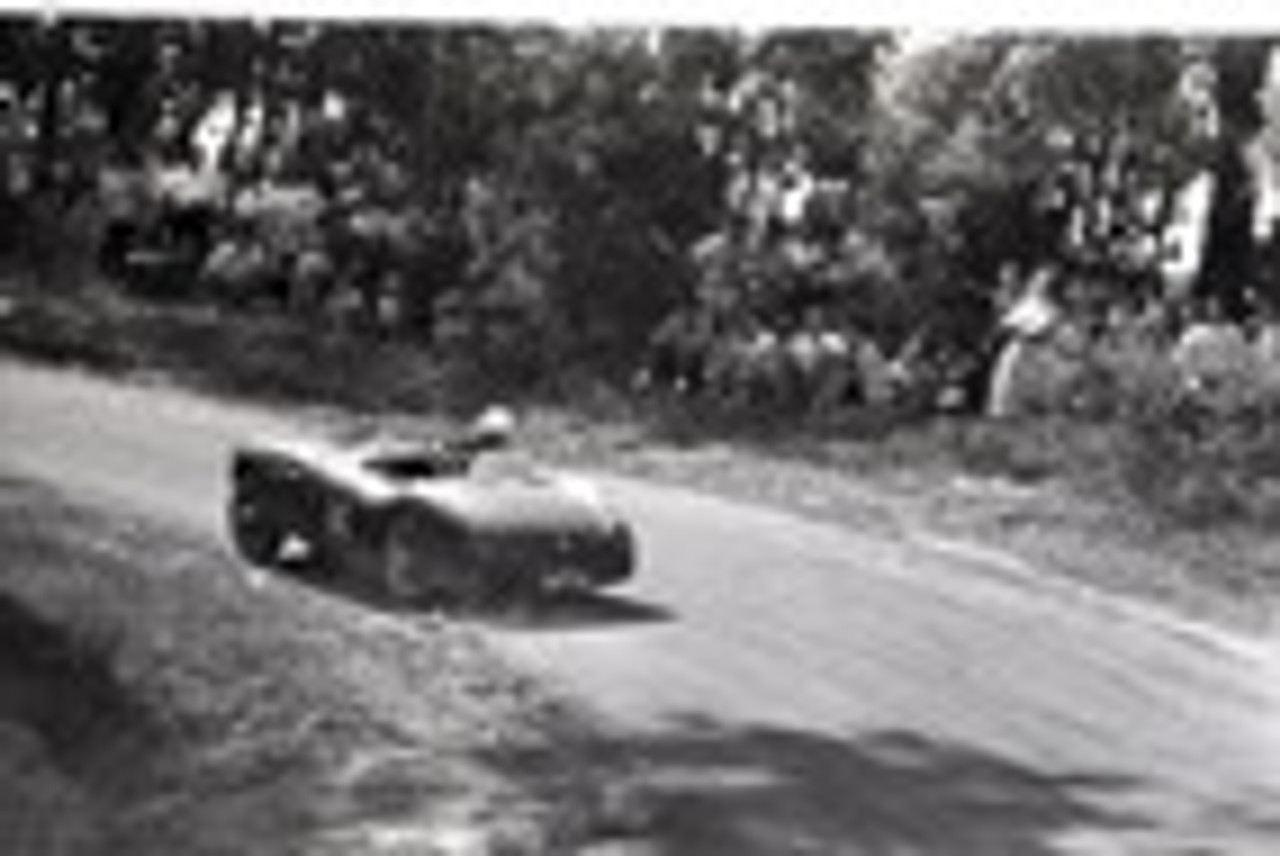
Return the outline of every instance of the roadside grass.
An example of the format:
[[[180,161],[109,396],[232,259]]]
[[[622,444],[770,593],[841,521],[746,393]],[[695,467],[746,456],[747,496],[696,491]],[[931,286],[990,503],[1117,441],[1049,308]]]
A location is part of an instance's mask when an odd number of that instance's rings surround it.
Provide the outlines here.
[[[512,402],[527,412],[525,441],[540,454],[569,465],[617,470],[792,510],[852,527],[899,531],[924,526],[996,543],[1046,570],[1113,592],[1153,600],[1196,616],[1254,630],[1269,629],[1280,589],[1280,408],[1264,403],[1224,418],[1190,411],[1155,383],[1126,398],[1129,404],[1102,418],[1049,417],[1009,421],[948,417],[905,425],[875,413],[853,412],[825,422],[788,420],[770,413],[734,413],[674,397],[646,396],[568,370],[541,386],[508,382],[484,367],[447,362],[411,342],[311,326],[273,315],[226,314],[209,307],[141,302],[96,283],[51,294],[12,278],[0,284],[0,348],[32,358],[109,372],[163,376],[206,391],[285,405],[322,405],[382,419],[404,414],[421,423],[457,419],[492,401]]]
[[[467,628],[416,616],[390,616],[271,579],[255,580],[207,546],[141,521],[72,504],[40,485],[0,479],[0,734],[30,734],[39,750],[19,760],[0,743],[0,805],[24,805],[24,823],[45,836],[20,838],[13,824],[0,828],[0,850],[34,856],[58,854],[338,854],[479,852],[549,856],[579,852],[617,828],[601,798],[607,766],[593,756],[589,725],[496,660]],[[60,798],[32,798],[30,789],[53,778]],[[79,830],[73,843],[47,841],[50,830]],[[610,781],[626,772],[609,763]]]

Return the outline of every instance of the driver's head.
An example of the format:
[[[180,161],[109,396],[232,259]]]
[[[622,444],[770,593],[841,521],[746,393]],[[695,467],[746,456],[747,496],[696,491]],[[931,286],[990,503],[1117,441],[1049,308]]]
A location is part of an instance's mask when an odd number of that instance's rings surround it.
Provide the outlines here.
[[[485,448],[498,448],[508,445],[514,436],[516,428],[516,418],[510,409],[502,406],[492,406],[487,408],[476,418],[471,431],[473,441]]]

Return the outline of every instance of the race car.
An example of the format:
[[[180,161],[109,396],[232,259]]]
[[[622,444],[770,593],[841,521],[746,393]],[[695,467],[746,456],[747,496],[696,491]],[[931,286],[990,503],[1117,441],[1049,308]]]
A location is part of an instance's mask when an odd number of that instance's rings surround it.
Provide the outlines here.
[[[596,589],[624,582],[635,573],[636,549],[633,531],[604,500],[598,485],[580,476],[550,471],[524,462],[500,464],[492,453],[509,443],[510,419],[491,412],[464,435],[448,440],[427,440],[384,434],[347,438],[317,437],[256,440],[233,450],[227,524],[238,552],[250,563],[270,568],[288,558],[328,574],[349,575],[398,602],[465,606],[566,591]]]

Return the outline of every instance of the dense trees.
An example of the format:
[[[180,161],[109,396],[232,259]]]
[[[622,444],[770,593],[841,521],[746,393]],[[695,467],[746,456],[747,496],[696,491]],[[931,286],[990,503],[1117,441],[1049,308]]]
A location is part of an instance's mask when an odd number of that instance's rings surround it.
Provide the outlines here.
[[[373,314],[390,299],[400,321],[429,337],[446,305],[478,307],[516,319],[522,356],[549,362],[581,357],[621,366],[635,363],[648,337],[675,311],[703,313],[714,336],[766,322],[783,335],[820,309],[830,326],[869,337],[889,351],[928,336],[962,349],[978,350],[990,326],[1000,279],[1050,263],[1069,272],[1085,303],[1133,302],[1172,293],[1164,273],[1191,179],[1209,175],[1212,191],[1192,248],[1197,267],[1191,292],[1240,317],[1270,280],[1266,253],[1255,251],[1259,140],[1269,137],[1261,101],[1272,51],[1268,41],[1006,36],[956,39],[920,50],[882,33],[788,30],[770,32],[524,29],[8,18],[0,22],[0,88],[7,99],[3,143],[4,204],[33,211],[77,205],[107,168],[213,170],[226,182],[218,203],[232,211],[244,195],[307,186],[323,200],[322,232],[339,287],[355,290]]]

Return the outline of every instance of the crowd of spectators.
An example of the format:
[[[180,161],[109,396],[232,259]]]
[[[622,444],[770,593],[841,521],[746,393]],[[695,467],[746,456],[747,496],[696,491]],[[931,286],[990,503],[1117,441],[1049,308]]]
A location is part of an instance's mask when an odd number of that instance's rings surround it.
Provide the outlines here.
[[[1158,296],[1127,298],[1113,287],[1113,299],[1099,301],[1087,292],[1107,285],[1077,274],[1046,267],[1027,272],[1006,271],[995,289],[990,330],[965,354],[932,352],[923,329],[890,347],[880,338],[850,322],[837,305],[814,306],[794,317],[736,317],[693,305],[673,314],[656,330],[639,386],[740,408],[763,408],[791,414],[826,415],[852,408],[925,412],[963,411],[1001,420],[1048,414],[1114,414],[1156,390],[1220,413],[1280,398],[1280,318],[1260,307],[1245,323],[1227,320],[1211,303]]]

